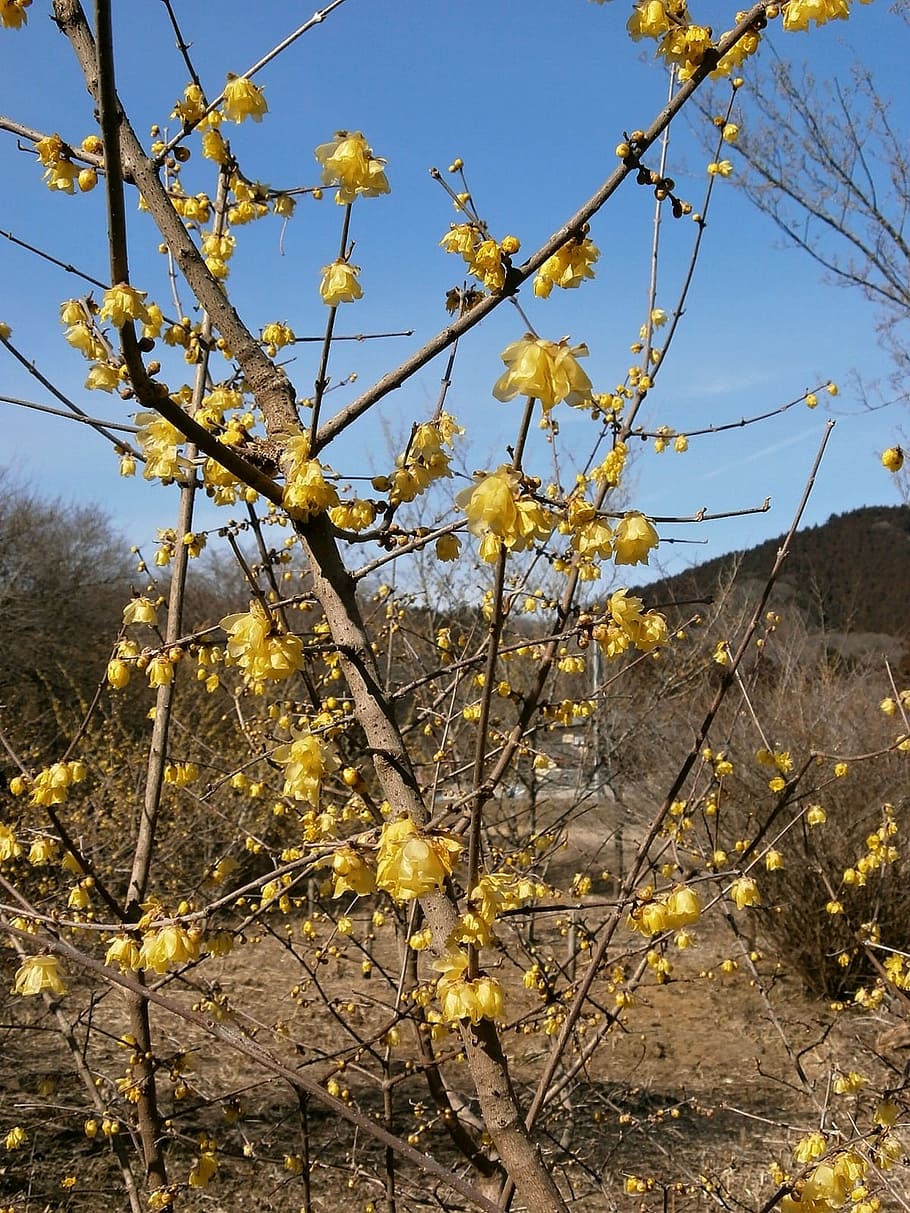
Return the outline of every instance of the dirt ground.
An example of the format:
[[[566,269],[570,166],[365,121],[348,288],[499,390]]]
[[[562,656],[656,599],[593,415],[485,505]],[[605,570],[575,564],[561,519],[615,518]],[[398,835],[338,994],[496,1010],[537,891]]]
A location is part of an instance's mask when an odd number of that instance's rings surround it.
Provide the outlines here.
[[[649,972],[630,1006],[541,1124],[542,1142],[574,1207],[589,1213],[646,1210],[759,1209],[775,1189],[767,1169],[774,1158],[787,1162],[791,1144],[824,1120],[834,1068],[860,1070],[882,1084],[893,1082],[900,1065],[874,1055],[874,1040],[894,1019],[851,1010],[839,1013],[806,997],[794,976],[763,955],[759,938],[752,972],[741,943],[718,917],[697,927],[697,947],[673,953],[669,979],[659,984]],[[186,1180],[201,1138],[216,1140],[219,1171],[206,1188],[182,1190],[175,1208],[210,1213],[292,1213],[307,1206],[301,1167],[309,1160],[309,1206],[315,1211],[383,1209],[381,1150],[348,1124],[310,1104],[305,1113],[288,1083],[264,1076],[254,1063],[174,1017],[155,1013],[174,1182]],[[326,1082],[335,1072],[334,1057],[351,1043],[341,1019],[367,1037],[389,1021],[389,987],[362,972],[360,952],[352,945],[308,978],[286,943],[300,939],[304,915],[300,911],[222,961],[210,961],[167,987],[185,1006],[221,999],[228,1013],[225,1022],[254,1036],[287,1064]],[[109,1202],[119,1182],[106,1141],[85,1138],[85,1094],[66,1076],[68,1063],[50,1030],[42,1055],[21,1053],[28,1035],[10,1028],[8,1008],[0,1025],[3,1052],[0,1126],[30,1122],[30,1149],[0,1158],[0,1209],[24,1213],[58,1209],[81,1213]],[[413,1050],[407,1027],[391,1053],[392,1129],[464,1174],[419,1075],[407,1075],[404,1060]],[[507,961],[505,942],[501,963],[514,1029],[505,1035],[515,1083],[527,1102],[551,1040],[522,1028],[541,1000],[521,987]],[[86,1053],[114,1105],[109,1075],[125,1072],[126,1052],[114,1042],[126,1024],[121,996],[107,992],[93,1006],[92,1019],[108,1033]],[[582,860],[602,852],[605,866],[618,856],[614,838],[594,816],[582,821],[552,865],[550,877],[567,883]],[[398,1213],[471,1207],[438,1181],[404,1165],[398,1173]],[[377,1119],[384,1115],[376,1058],[350,1063],[336,1077],[358,1108]],[[566,917],[552,914],[541,929],[541,950],[565,951]],[[476,1111],[463,1067],[455,1060],[446,1069],[470,1123]],[[56,1116],[37,1121],[41,1080],[57,1080]],[[606,885],[593,891],[579,917],[592,928],[603,915]],[[609,963],[592,991],[594,1002],[607,1010],[615,1005]],[[395,935],[388,931],[388,966],[397,966]],[[325,1016],[320,988],[338,1010],[338,1019]],[[646,1192],[627,1192],[631,1176],[646,1180]],[[46,1012],[33,1008],[41,1027],[52,1027]],[[64,1193],[60,1185],[71,1174],[78,1182]],[[733,959],[740,967],[725,973],[723,962]],[[84,1017],[76,1035],[86,1038]]]

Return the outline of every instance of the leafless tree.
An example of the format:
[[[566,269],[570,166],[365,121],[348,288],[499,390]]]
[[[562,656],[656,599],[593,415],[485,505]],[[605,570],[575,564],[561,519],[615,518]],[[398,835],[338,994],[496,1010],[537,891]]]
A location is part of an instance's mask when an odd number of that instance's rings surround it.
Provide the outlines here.
[[[910,313],[910,246],[906,232],[910,195],[910,160],[907,153],[907,133],[901,129],[891,101],[880,94],[872,70],[857,62],[846,80],[823,80],[776,57],[767,72],[749,81],[749,122],[734,147],[749,168],[741,183],[752,203],[772,218],[787,238],[822,265],[834,283],[857,288],[877,309],[882,340],[894,359],[900,376],[908,370],[907,323]]]

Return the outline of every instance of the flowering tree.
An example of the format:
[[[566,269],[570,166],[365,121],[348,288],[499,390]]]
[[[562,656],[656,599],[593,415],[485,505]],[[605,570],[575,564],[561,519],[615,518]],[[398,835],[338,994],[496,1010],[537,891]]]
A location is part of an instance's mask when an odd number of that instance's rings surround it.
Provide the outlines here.
[[[848,772],[814,751],[799,763],[755,726],[770,793],[742,838],[723,805],[734,764],[714,733],[748,652],[774,632],[764,608],[787,547],[738,631],[716,640],[713,665],[719,672],[620,873],[602,873],[602,841],[558,890],[558,853],[601,789],[502,799],[517,769],[543,779],[569,740],[615,707],[624,672],[671,668],[688,615],[673,623],[612,578],[647,561],[660,541],[656,522],[618,498],[633,436],[684,452],[694,434],[666,426],[647,434],[642,413],[681,320],[713,189],[695,211],[667,172],[668,129],[706,78],[737,74],[782,6],[759,2],[717,37],[676,1],[637,4],[627,25],[632,39],[653,39],[673,84],[669,101],[650,124],[616,133],[616,160],[602,185],[527,256],[514,235],[493,233],[468,187],[461,159],[435,177],[457,209],[441,245],[457,269],[440,332],[365,389],[331,382],[340,320],[364,295],[352,248],[362,208],[394,204],[394,172],[361,131],[340,130],[315,147],[314,178],[273,190],[233,151],[231,125],[271,120],[263,84],[271,64],[340,9],[334,0],[214,96],[171,3],[164,3],[191,81],[146,146],[121,100],[110,2],[53,1],[49,12],[75,56],[98,116],[85,139],[4,117],[0,124],[34,149],[50,190],[74,196],[104,190],[110,272],[61,304],[65,341],[89,361],[86,388],[129,403],[133,426],[89,421],[118,454],[121,472],[174,488],[177,512],[124,612],[101,683],[73,734],[53,751],[4,724],[9,793],[0,825],[0,907],[15,996],[8,1014],[23,1029],[54,1029],[75,1075],[62,1111],[44,1091],[47,1119],[84,1131],[95,1167],[114,1166],[132,1210],[204,1207],[210,1184],[232,1167],[289,1186],[304,1209],[324,1208],[341,1172],[369,1208],[414,1208],[427,1182],[439,1208],[567,1210],[575,1190],[608,1191],[573,1141],[573,1091],[628,1021],[639,988],[663,986],[709,904],[722,920],[761,904],[757,866],[774,867],[783,836],[813,823],[817,787]],[[595,224],[625,183],[646,187],[657,206],[649,298],[630,367],[612,390],[596,391],[581,341],[540,336],[525,309],[533,295],[544,331],[563,291],[597,289]],[[282,358],[304,339],[284,320],[253,328],[231,288],[231,259],[250,229],[269,214],[290,222],[326,191],[334,197],[341,234],[317,284],[323,331],[311,366],[293,383]],[[770,1199],[810,1213],[842,1204],[873,1211],[899,1147],[893,1099],[862,1118],[833,1108],[775,1169]],[[459,340],[505,304],[515,305],[524,333],[507,344],[491,394],[514,411],[508,446],[450,493],[462,428],[446,408]],[[438,406],[409,414],[406,439],[386,472],[373,475],[349,448],[379,403],[439,355],[448,359]],[[213,620],[187,602],[192,569],[207,540],[225,545],[244,573],[245,595]],[[662,221],[696,217],[690,270],[672,314],[657,306],[657,235]],[[175,308],[132,275],[137,230],[127,200],[150,217],[166,257]],[[420,565],[471,566],[475,596],[440,617]],[[781,13],[787,31],[845,15],[845,5],[788,0]],[[275,1116],[247,1116],[249,1093],[265,1080],[293,1097]],[[0,22],[28,48],[30,0],[1,0]],[[134,700],[149,708],[143,724],[110,737],[120,704]],[[737,133],[722,115],[708,182],[729,172],[722,149]],[[10,1123],[5,1149],[20,1159],[41,1127]],[[92,1200],[76,1159],[62,1181],[67,1201]],[[202,492],[226,513],[208,530],[194,522]],[[868,758],[906,746],[906,702],[894,688],[903,727]],[[0,334],[8,354],[32,366],[7,322]],[[34,365],[34,375],[79,417],[84,413]],[[294,1143],[275,1151],[275,1135],[293,1114]],[[654,1182],[631,1173],[625,1190],[646,1195]],[[545,1046],[518,1056],[511,1043],[529,1035]],[[717,1190],[703,1177],[684,1188],[695,1199]],[[764,991],[753,948],[742,960]],[[251,971],[270,981],[245,995]]]

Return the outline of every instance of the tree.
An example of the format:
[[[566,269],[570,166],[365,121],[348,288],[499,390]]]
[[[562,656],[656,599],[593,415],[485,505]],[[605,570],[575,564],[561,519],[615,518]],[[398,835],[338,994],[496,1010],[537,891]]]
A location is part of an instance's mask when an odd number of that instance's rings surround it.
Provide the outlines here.
[[[613,1208],[620,1184],[602,1168],[625,1130],[591,1156],[575,1123],[601,1124],[603,1102],[587,1075],[619,1037],[641,991],[659,998],[709,904],[723,923],[760,903],[755,866],[766,862],[781,825],[800,831],[813,795],[848,772],[841,755],[819,747],[794,761],[751,714],[747,732],[774,773],[742,839],[726,796],[734,765],[718,732],[733,693],[749,703],[745,656],[774,632],[765,610],[801,513],[740,625],[697,661],[718,672],[688,716],[663,791],[635,829],[635,851],[617,874],[602,870],[607,827],[599,818],[583,846],[571,835],[605,803],[597,780],[546,784],[590,721],[651,673],[659,680],[698,612],[662,613],[610,580],[647,561],[660,539],[653,519],[615,504],[633,438],[686,451],[692,431],[644,428],[644,405],[665,363],[685,305],[713,192],[706,193],[677,307],[658,308],[658,232],[694,211],[667,170],[668,128],[711,73],[729,74],[755,51],[772,6],[756,4],[716,40],[679,5],[639,4],[628,24],[633,37],[654,37],[671,72],[672,97],[650,124],[617,135],[616,162],[599,188],[522,261],[517,237],[494,234],[468,187],[462,160],[435,177],[457,209],[442,243],[458,268],[439,333],[364,389],[336,375],[340,317],[360,299],[361,216],[390,192],[392,168],[360,131],[340,130],[317,145],[318,180],[267,187],[229,127],[268,116],[261,74],[304,35],[337,18],[334,0],[213,97],[203,84],[220,52],[187,36],[170,0],[163,5],[190,81],[172,110],[173,134],[157,122],[145,147],[119,64],[110,0],[96,0],[92,23],[78,0],[54,0],[49,11],[74,54],[98,118],[86,139],[2,118],[0,125],[34,147],[52,191],[104,192],[109,274],[60,308],[67,342],[89,360],[87,387],[130,403],[136,426],[114,430],[56,394],[118,452],[120,467],[175,491],[175,517],[122,612],[106,669],[108,703],[127,696],[148,707],[142,766],[101,728],[95,700],[70,739],[35,755],[7,737],[0,884],[11,986],[4,1021],[8,1045],[53,1033],[73,1066],[64,1091],[43,1087],[37,1114],[5,1134],[11,1159],[70,1133],[63,1187],[69,1207],[92,1207],[117,1173],[130,1209],[206,1208],[217,1173],[310,1210],[338,1205],[339,1174],[369,1210],[435,1207],[566,1213],[575,1195]],[[452,480],[460,428],[447,409],[459,341],[530,283],[538,299],[589,286],[599,255],[592,226],[628,180],[655,203],[649,288],[633,365],[613,391],[597,392],[582,365],[587,347],[527,332],[508,343],[493,394],[515,420],[508,446],[435,511],[426,490]],[[234,254],[268,214],[282,218],[334,191],[339,230],[303,316],[324,318],[307,396],[282,359],[304,341],[285,320],[254,327],[230,284]],[[826,1111],[824,1129],[778,1166],[766,1207],[784,1197],[793,1213],[815,1213],[852,1194],[859,1213],[872,1213],[899,1145],[891,1116],[866,1105]],[[436,407],[411,409],[404,447],[384,473],[366,471],[369,413],[442,354],[448,358]],[[187,595],[205,541],[229,549],[245,577],[244,598],[216,624]],[[409,574],[411,555],[430,551],[441,565],[471,560],[476,597],[443,623],[430,577]],[[664,1185],[634,1169],[624,1190],[647,1199],[731,1197],[712,1174]],[[36,1165],[13,1170],[3,1198],[55,1203],[59,1182]],[[134,275],[150,221],[168,259],[157,303]],[[907,749],[906,699],[893,689],[900,725],[859,762],[877,763]],[[810,1108],[823,1098],[785,1034],[782,1048]],[[771,1009],[772,980],[748,947],[741,962]],[[198,526],[202,492],[226,510],[224,524]],[[24,26],[27,0],[2,0],[0,21]],[[3,348],[49,385],[3,323]],[[82,268],[30,243],[34,255],[86,280]],[[694,682],[689,668],[658,683],[680,697]],[[499,797],[517,768],[531,796]],[[784,21],[797,26],[803,0],[789,0]],[[860,945],[874,955],[874,931],[864,922]]]
[[[905,135],[888,99],[881,96],[873,71],[865,64],[855,63],[849,80],[818,80],[809,68],[798,69],[778,57],[767,72],[749,82],[749,119],[733,148],[750,169],[740,182],[746,194],[759,209],[771,217],[788,239],[811,255],[829,274],[832,281],[858,289],[878,310],[882,338],[895,361],[900,380],[907,372],[907,322],[910,315],[910,251],[905,232],[910,190],[910,174]]]
[[[59,745],[66,720],[70,728],[94,693],[111,648],[111,634],[116,632],[124,599],[128,597],[132,570],[121,540],[98,510],[74,508],[60,500],[44,502],[36,493],[11,484],[7,474],[0,483],[0,608],[7,637],[16,637],[0,652],[0,697],[6,722],[15,719],[18,736],[29,745],[46,745],[54,738]],[[73,646],[73,636],[82,638],[79,647]]]

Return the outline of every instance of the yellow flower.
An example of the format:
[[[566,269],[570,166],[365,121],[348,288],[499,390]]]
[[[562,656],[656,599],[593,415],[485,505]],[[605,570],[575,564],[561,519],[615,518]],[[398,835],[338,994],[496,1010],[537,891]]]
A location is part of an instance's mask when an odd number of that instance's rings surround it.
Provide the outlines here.
[[[54,862],[58,858],[59,848],[57,841],[47,836],[40,836],[33,841],[29,849],[28,862],[33,866],[43,866],[50,862]]]
[[[66,995],[67,988],[60,972],[57,957],[50,955],[39,955],[26,958],[19,967],[15,975],[13,993],[23,996],[37,995],[47,991],[56,995]]]
[[[360,269],[339,258],[327,266],[323,267],[319,291],[324,303],[330,306],[335,306],[341,303],[354,301],[362,297],[363,291],[357,279]]]
[[[440,246],[447,252],[461,255],[466,262],[470,263],[473,259],[475,249],[481,240],[476,228],[469,223],[451,224],[449,231],[440,242]]]
[[[815,826],[826,823],[827,818],[826,812],[822,806],[816,804],[808,807],[806,814],[806,821],[809,826]]]
[[[27,1132],[20,1126],[15,1126],[6,1135],[4,1141],[4,1145],[7,1152],[21,1148],[28,1140]]]
[[[622,565],[643,563],[648,565],[650,551],[659,545],[659,537],[654,527],[644,515],[636,512],[628,513],[617,525],[614,534],[614,560],[617,565]]]
[[[228,149],[223,137],[217,129],[209,129],[204,132],[202,136],[201,148],[203,157],[207,158],[218,164],[225,164],[228,159]]]
[[[895,473],[901,470],[904,460],[904,452],[900,446],[886,448],[881,457],[881,461],[884,467],[890,472]]]
[[[99,390],[110,392],[120,385],[121,380],[118,368],[107,363],[101,362],[92,366],[86,379],[84,386],[89,390]]]
[[[109,967],[116,965],[124,972],[137,971],[140,967],[140,949],[138,944],[130,937],[126,935],[117,935],[109,945],[104,962]]]
[[[820,1131],[813,1131],[798,1141],[794,1147],[793,1154],[795,1161],[805,1164],[819,1158],[826,1152],[828,1145],[826,1137]]]
[[[203,117],[205,110],[204,94],[200,86],[195,83],[189,83],[184,90],[183,100],[176,103],[170,114],[171,118],[179,119],[185,125],[190,126],[199,122]]]
[[[27,23],[27,15],[25,9],[31,5],[32,0],[0,0],[0,25],[6,28],[18,29]]]
[[[69,788],[72,784],[83,781],[86,775],[84,764],[76,762],[57,762],[39,772],[31,786],[30,800],[33,805],[45,807],[63,803],[67,800]]]
[[[330,509],[329,515],[333,525],[339,528],[360,532],[372,525],[376,518],[377,508],[374,502],[363,499],[355,499],[349,502],[342,502],[337,506]]]
[[[849,15],[849,0],[790,0],[784,7],[783,28],[788,31],[807,31],[813,21],[819,26],[833,19],[846,19]]]
[[[677,65],[679,78],[684,81],[689,79],[702,63],[707,52],[713,49],[710,28],[687,22],[670,29],[662,39],[658,52],[665,60],[668,65]]]
[[[338,131],[331,141],[315,148],[315,157],[323,167],[322,180],[323,185],[338,185],[335,201],[340,204],[352,203],[357,196],[372,197],[391,192],[384,170],[386,161],[375,157],[361,132]]]
[[[114,326],[119,328],[131,320],[137,320],[147,323],[150,318],[145,304],[146,292],[140,292],[126,283],[120,283],[105,290],[99,314],[100,320],[109,319]]]
[[[262,341],[266,344],[269,355],[273,358],[278,350],[289,344],[293,343],[296,339],[294,332],[288,325],[280,322],[274,322],[265,326],[262,331]]]
[[[494,291],[500,290],[503,286],[505,281],[505,266],[502,259],[503,251],[498,243],[492,239],[487,239],[481,241],[474,250],[473,255],[469,263],[470,272],[481,281],[489,290]]]
[[[843,778],[848,774],[849,768],[847,762],[837,762],[834,767],[834,774],[836,778]]]
[[[199,957],[201,937],[196,931],[192,933],[178,924],[169,924],[144,935],[139,954],[139,967],[152,970],[160,974],[166,973],[171,966],[195,960]]]
[[[18,858],[22,853],[22,847],[17,840],[15,833],[10,827],[0,821],[0,863],[6,862],[12,859]]]
[[[333,897],[337,898],[346,892],[352,892],[361,897],[375,892],[376,886],[375,874],[366,862],[349,846],[342,846],[334,854],[332,858]]]
[[[608,610],[613,626],[605,629],[602,624],[594,628],[593,635],[610,656],[619,655],[628,646],[622,642],[622,636],[642,651],[646,652],[666,642],[668,633],[665,618],[656,611],[642,612],[642,599],[629,595],[624,588],[612,593],[608,602]]]
[[[707,169],[708,174],[714,176],[718,175],[725,178],[731,176],[733,169],[733,165],[730,160],[726,159],[717,162],[712,162],[708,164]]]
[[[701,914],[701,904],[697,892],[685,885],[681,885],[674,889],[667,899],[666,904],[668,920],[668,926],[672,929],[676,929],[691,925],[698,921]]]
[[[493,473],[482,477],[476,486],[462,491],[456,498],[456,504],[466,512],[469,528],[473,534],[481,538],[480,553],[483,560],[494,561],[504,545],[508,550],[524,551],[538,539],[546,539],[553,529],[547,510],[531,497],[522,495],[520,475],[506,464]]]
[[[734,881],[729,890],[730,895],[738,909],[761,905],[761,900],[759,890],[754,878],[743,876]]]
[[[226,118],[238,124],[244,121],[247,117],[252,117],[254,121],[261,122],[263,115],[268,112],[268,107],[261,89],[245,77],[228,74],[224,90],[223,110]]]
[[[154,603],[146,597],[140,596],[132,599],[122,611],[123,623],[126,627],[133,624],[143,624],[153,627],[157,626],[157,612]]]
[[[437,984],[437,994],[440,1001],[443,1018],[451,1023],[467,1018],[476,1025],[483,1018],[494,1019],[500,1017],[503,1011],[503,992],[498,980],[482,974],[473,980],[465,980],[469,957],[464,951],[457,949],[450,952],[433,966],[442,973]]]
[[[285,508],[293,511],[305,521],[340,504],[336,488],[325,480],[320,462],[315,459],[303,459],[295,458],[286,475],[286,481],[282,497],[282,501]]]
[[[600,250],[587,238],[575,239],[571,240],[545,261],[536,274],[533,286],[534,295],[545,298],[549,296],[554,285],[564,289],[578,288],[583,280],[595,277],[592,267],[600,255]]]
[[[377,857],[376,883],[399,901],[412,899],[439,888],[452,871],[455,859],[461,850],[461,843],[454,838],[440,834],[428,835],[421,833],[411,818],[405,817],[383,826]]]
[[[627,23],[627,29],[630,36],[633,40],[637,41],[645,37],[660,38],[670,30],[670,21],[664,0],[639,0],[634,9],[632,14]]]
[[[322,779],[340,765],[337,758],[320,739],[310,733],[301,733],[294,736],[289,744],[279,746],[272,755],[274,761],[285,767],[283,794],[299,801],[307,801],[315,807],[318,803]]]
[[[218,1163],[214,1151],[204,1149],[200,1153],[189,1174],[188,1180],[190,1187],[205,1187],[217,1171]]]
[[[174,681],[174,664],[166,654],[158,654],[150,660],[146,669],[149,685],[153,689],[170,684]]]
[[[834,1082],[834,1092],[840,1094],[855,1094],[866,1085],[867,1079],[858,1072],[852,1071],[848,1073],[838,1075]]]
[[[538,398],[545,411],[564,399],[570,406],[583,407],[591,403],[591,381],[578,362],[579,357],[587,356],[588,352],[586,345],[568,346],[566,339],[558,343],[528,336],[508,346],[500,356],[508,368],[493,387],[493,395],[497,400],[508,401],[519,395]]]
[[[220,625],[229,635],[227,650],[228,662],[239,665],[251,682],[279,681],[289,677],[302,666],[302,643],[297,636],[278,633],[269,614],[257,599],[250,603],[250,612],[227,616],[220,621]]]
[[[456,560],[460,554],[461,546],[461,539],[455,534],[450,532],[441,536],[436,540],[435,549],[437,559],[443,562],[450,562]]]
[[[669,928],[669,918],[666,903],[658,902],[648,902],[637,907],[629,916],[628,925],[631,929],[639,931],[646,936],[650,937]]]
[[[471,981],[461,979],[450,982],[440,981],[437,986],[443,1018],[452,1023],[467,1018],[475,1025],[483,1018],[494,1020],[502,1016],[504,1004],[502,987],[496,979],[485,975]]]

